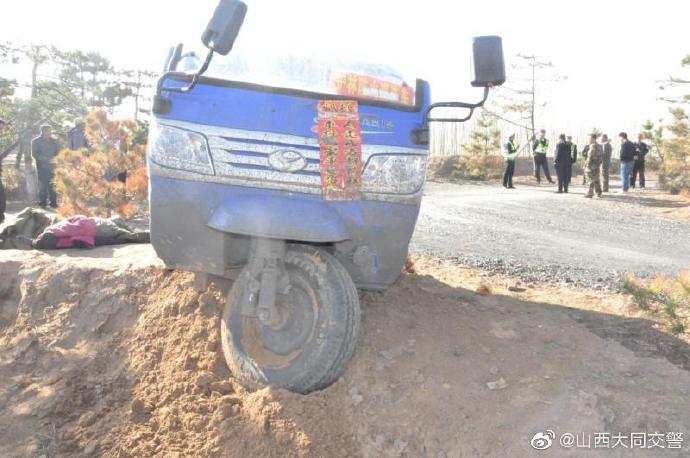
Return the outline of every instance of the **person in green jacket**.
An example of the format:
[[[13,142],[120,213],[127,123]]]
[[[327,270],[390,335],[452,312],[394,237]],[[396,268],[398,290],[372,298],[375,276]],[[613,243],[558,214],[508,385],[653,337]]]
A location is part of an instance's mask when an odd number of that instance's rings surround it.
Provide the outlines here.
[[[510,189],[516,189],[513,185],[512,180],[514,174],[515,168],[515,162],[517,155],[519,146],[515,142],[515,135],[514,133],[509,136],[509,140],[506,144],[504,148],[505,164],[505,170],[503,176],[503,187]]]
[[[610,171],[612,152],[612,145],[611,145],[607,135],[603,133],[602,138],[602,143],[603,155],[601,163],[601,174],[602,192],[609,192],[609,185]]]

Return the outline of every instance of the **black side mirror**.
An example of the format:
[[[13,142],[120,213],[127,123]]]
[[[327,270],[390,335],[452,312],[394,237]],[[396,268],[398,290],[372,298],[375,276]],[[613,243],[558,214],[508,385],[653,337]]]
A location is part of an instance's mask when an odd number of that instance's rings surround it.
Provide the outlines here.
[[[202,36],[202,41],[206,47],[219,54],[226,55],[230,52],[244,20],[248,6],[243,2],[239,0],[220,0],[212,18]]]
[[[476,87],[483,87],[500,86],[505,82],[506,76],[504,58],[501,38],[497,36],[483,36],[473,38],[473,51],[474,79],[471,84]]]

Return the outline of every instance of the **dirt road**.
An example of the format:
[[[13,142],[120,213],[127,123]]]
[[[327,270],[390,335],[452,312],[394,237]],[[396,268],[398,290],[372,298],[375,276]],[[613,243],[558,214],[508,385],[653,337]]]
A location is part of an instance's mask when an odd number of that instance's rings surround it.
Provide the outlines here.
[[[585,199],[583,186],[575,186],[569,194],[557,194],[554,187],[518,184],[516,190],[508,190],[496,185],[459,185],[443,183],[428,183],[416,232],[413,239],[412,252],[455,261],[461,264],[518,276],[530,282],[555,281],[581,284],[590,287],[608,287],[617,285],[624,272],[633,272],[641,276],[673,272],[690,268],[690,201],[674,198],[651,190],[624,195],[607,193],[603,199]]]
[[[690,348],[687,343],[656,331],[653,322],[629,316],[629,308],[619,296],[537,288],[510,294],[507,281],[496,276],[483,279],[465,269],[417,259],[415,274],[406,274],[388,292],[362,295],[363,318],[359,344],[348,370],[334,386],[306,397],[262,386],[246,389],[235,382],[224,363],[218,343],[222,292],[214,288],[202,294],[193,289],[192,275],[166,271],[147,245],[51,253],[0,252],[0,415],[0,457],[275,456],[453,457],[468,456],[687,456],[690,444]],[[529,445],[534,436],[552,429],[555,439],[547,452],[537,452]],[[633,449],[631,433],[644,433],[646,446],[679,444],[684,449]],[[624,438],[614,447],[595,449],[595,434]],[[493,294],[484,296],[472,293],[481,281],[491,280]],[[559,444],[569,434],[583,439],[567,448]],[[668,440],[676,432],[684,433],[682,442]]]
[[[605,195],[603,199],[584,199],[584,186],[573,186],[569,195],[555,194],[553,185],[535,186],[530,182],[517,184],[517,190],[507,190],[495,184],[476,184],[462,185],[447,183],[431,182],[427,185],[416,230],[410,248],[412,254],[453,261],[457,264],[515,276],[529,282],[564,282],[592,288],[616,289],[625,273],[631,272],[643,277],[660,273],[672,273],[690,268],[690,202],[687,198],[675,197],[650,189],[643,193],[633,192],[625,196],[613,193]],[[7,215],[9,222],[24,206],[13,202]]]

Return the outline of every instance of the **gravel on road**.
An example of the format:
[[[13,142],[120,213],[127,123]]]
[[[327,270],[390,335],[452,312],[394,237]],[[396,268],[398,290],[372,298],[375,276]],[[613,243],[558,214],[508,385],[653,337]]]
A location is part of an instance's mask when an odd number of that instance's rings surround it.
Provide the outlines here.
[[[632,192],[626,195],[611,193],[600,199],[585,199],[583,186],[573,186],[569,194],[558,194],[552,185],[523,185],[512,191],[492,184],[459,184],[430,182],[427,186],[416,230],[410,248],[411,253],[453,261],[458,264],[515,276],[529,283],[557,282],[597,289],[616,289],[627,272],[646,277],[661,273],[672,274],[690,268],[690,222],[659,215],[659,210],[669,211],[690,205],[677,200],[669,200],[656,191]]]

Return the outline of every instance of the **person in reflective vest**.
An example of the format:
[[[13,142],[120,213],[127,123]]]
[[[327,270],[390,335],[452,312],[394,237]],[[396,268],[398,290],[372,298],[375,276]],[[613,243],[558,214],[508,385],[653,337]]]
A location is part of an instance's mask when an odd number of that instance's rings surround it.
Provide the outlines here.
[[[548,163],[546,157],[548,151],[549,141],[545,137],[546,130],[542,129],[539,134],[538,138],[534,140],[533,146],[535,178],[539,184],[541,181],[541,175],[540,177],[541,168],[543,168],[545,177],[549,183],[553,183],[549,172]]]
[[[509,141],[505,145],[504,150],[505,164],[505,168],[503,176],[503,187],[510,189],[515,189],[512,182],[513,177],[515,169],[515,163],[518,152],[519,146],[515,142],[515,135],[514,133],[509,136]]]

